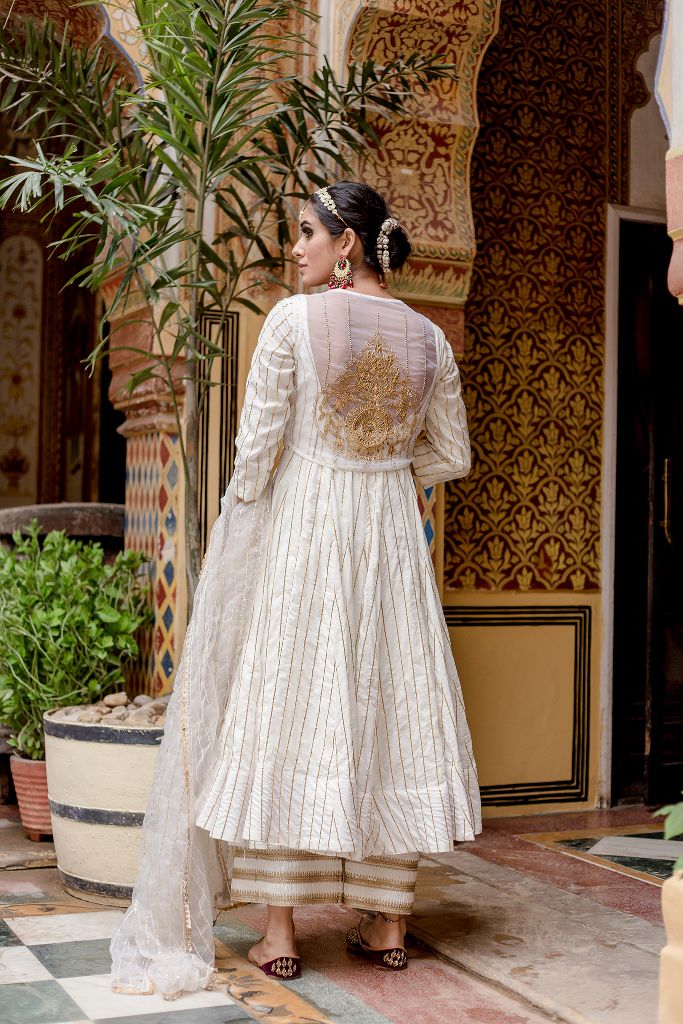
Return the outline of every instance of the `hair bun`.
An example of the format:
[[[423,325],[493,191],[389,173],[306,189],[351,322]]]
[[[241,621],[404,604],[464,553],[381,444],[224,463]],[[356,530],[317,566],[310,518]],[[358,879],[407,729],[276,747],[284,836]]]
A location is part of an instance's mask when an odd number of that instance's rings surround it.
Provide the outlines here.
[[[404,265],[411,252],[411,245],[405,230],[399,222],[390,232],[388,238],[389,268],[391,271],[398,270]]]

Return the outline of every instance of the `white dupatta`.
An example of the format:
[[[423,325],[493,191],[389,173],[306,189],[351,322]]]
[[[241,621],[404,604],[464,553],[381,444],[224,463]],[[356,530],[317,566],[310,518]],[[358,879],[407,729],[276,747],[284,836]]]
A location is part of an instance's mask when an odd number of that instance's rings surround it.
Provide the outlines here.
[[[212,985],[214,974],[213,925],[218,912],[229,898],[231,849],[195,825],[197,809],[201,807],[220,731],[229,688],[242,647],[256,580],[267,540],[271,484],[253,501],[245,502],[236,497],[231,480],[212,531],[166,719],[165,734],[157,756],[152,791],[145,814],[138,871],[131,904],[111,942],[113,990],[126,993],[159,993],[168,999]]]

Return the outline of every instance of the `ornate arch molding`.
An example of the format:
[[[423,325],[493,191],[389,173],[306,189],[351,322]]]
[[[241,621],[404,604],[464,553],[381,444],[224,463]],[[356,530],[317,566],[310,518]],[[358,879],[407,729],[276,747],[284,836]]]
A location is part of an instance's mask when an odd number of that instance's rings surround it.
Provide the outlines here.
[[[411,115],[394,124],[380,123],[381,148],[362,169],[363,175],[394,203],[412,239],[414,254],[408,269],[395,283],[402,297],[425,310],[444,327],[456,349],[462,349],[465,303],[469,289],[476,248],[470,198],[470,161],[479,126],[476,108],[476,81],[485,51],[497,29],[500,0],[348,0],[337,6],[332,36],[334,62],[339,68],[349,61],[360,61],[370,57],[380,62],[414,51],[439,55],[458,66],[458,81],[439,83],[428,94],[415,99]]]
[[[137,40],[133,28],[132,15],[127,12],[125,1],[112,6],[106,3],[82,6],[75,0],[42,0],[37,3],[33,0],[0,0],[0,14],[8,15],[19,20],[29,18],[40,21],[47,16],[61,31],[68,22],[75,40],[84,46],[90,46],[99,41],[120,63],[122,72],[139,80],[141,76],[136,62],[137,52]],[[110,13],[115,21],[112,25]]]
[[[609,172],[608,193],[610,202],[627,205],[629,201],[629,161],[630,123],[633,112],[647,103],[651,96],[643,77],[637,66],[640,57],[648,50],[653,37],[662,31],[664,12],[664,0],[610,0],[608,7],[609,58],[608,86],[609,136]]]

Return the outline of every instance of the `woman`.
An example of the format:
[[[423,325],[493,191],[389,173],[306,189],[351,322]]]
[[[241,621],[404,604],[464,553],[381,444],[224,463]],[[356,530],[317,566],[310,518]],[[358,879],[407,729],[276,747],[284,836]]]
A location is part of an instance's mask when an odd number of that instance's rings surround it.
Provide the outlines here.
[[[300,975],[292,907],[337,901],[375,914],[347,934],[348,947],[388,970],[405,968],[405,916],[411,912],[418,854],[449,851],[456,841],[472,840],[481,828],[476,774],[462,699],[410,468],[426,486],[468,473],[471,458],[457,366],[441,329],[386,292],[386,274],[401,267],[411,251],[407,237],[379,194],[361,183],[342,182],[314,193],[301,210],[299,238],[293,250],[305,288],[329,284],[327,292],[289,297],[276,304],[264,324],[249,374],[233,476],[212,536],[181,660],[144,829],[143,853],[132,905],[112,943],[114,989],[125,991],[161,991],[169,998],[212,983],[212,923],[225,899],[268,904],[267,932],[248,954],[267,973],[286,978]]]

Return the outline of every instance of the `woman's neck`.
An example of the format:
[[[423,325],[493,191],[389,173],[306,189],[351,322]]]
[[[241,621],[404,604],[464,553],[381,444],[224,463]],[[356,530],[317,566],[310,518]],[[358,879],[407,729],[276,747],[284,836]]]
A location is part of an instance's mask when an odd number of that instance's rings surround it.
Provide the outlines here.
[[[380,286],[380,280],[378,274],[364,267],[359,269],[353,268],[353,288],[355,292],[362,294],[373,295],[379,297],[390,297],[387,291]]]

